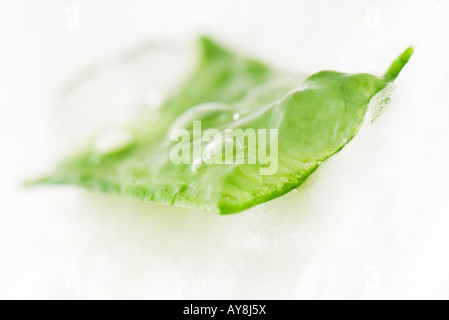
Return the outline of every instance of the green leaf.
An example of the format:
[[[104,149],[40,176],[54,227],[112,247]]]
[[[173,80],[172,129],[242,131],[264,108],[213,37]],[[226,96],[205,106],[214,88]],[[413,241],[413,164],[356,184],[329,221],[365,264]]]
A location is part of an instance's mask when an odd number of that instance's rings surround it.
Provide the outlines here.
[[[160,117],[156,123],[144,122],[126,129],[130,136],[114,148],[99,151],[95,146],[89,147],[86,152],[63,163],[53,174],[33,183],[78,185],[90,189],[131,197],[143,201],[201,209],[225,214],[239,212],[278,197],[298,187],[327,159],[339,151],[352,139],[363,124],[370,100],[396,78],[413,53],[411,48],[397,59],[382,79],[368,74],[347,74],[330,71],[325,71],[312,75],[298,87],[300,77],[276,72],[261,63],[230,52],[207,38],[201,38],[200,43],[200,58],[197,68],[185,83],[159,110]],[[202,132],[208,129],[216,129],[222,134],[228,129],[242,129],[240,133],[255,134],[257,141],[244,136],[218,139],[215,135],[204,141],[201,136],[195,136],[194,121],[201,121]],[[169,136],[178,128],[183,128],[188,134],[183,141],[170,141]],[[173,163],[173,156],[189,154],[190,163]],[[223,160],[228,153],[232,151],[232,161],[227,164],[211,163]],[[262,140],[267,144],[269,162],[263,160],[264,150]],[[265,136],[258,136],[259,132],[265,132]],[[237,163],[237,155],[242,163]]]

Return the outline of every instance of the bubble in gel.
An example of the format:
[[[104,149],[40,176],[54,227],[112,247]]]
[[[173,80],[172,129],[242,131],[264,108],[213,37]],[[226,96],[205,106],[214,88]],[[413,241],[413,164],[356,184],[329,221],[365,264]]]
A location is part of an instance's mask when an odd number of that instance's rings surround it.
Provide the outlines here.
[[[239,120],[241,116],[240,113],[235,113],[233,116],[233,120],[235,121]]]

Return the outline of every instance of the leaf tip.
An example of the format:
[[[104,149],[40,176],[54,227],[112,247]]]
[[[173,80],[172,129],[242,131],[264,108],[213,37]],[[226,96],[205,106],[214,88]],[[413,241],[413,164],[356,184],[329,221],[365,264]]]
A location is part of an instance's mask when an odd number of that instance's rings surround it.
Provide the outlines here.
[[[391,82],[395,80],[403,69],[407,64],[412,56],[414,52],[414,48],[411,46],[408,48],[393,62],[388,70],[384,76],[384,79],[389,82]]]

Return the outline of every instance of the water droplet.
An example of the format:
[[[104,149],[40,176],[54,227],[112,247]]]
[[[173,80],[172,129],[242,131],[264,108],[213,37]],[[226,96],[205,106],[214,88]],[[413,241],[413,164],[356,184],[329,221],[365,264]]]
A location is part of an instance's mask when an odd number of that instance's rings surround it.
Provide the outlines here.
[[[194,173],[196,173],[203,164],[202,159],[195,159],[192,164],[191,167],[191,171]]]
[[[208,144],[204,149],[202,154],[202,158],[205,163],[208,164],[218,163],[222,163],[223,159],[223,155],[227,159],[234,159],[237,154],[244,149],[240,141],[236,139],[236,143],[234,145],[234,139],[221,136],[213,137],[213,141]]]
[[[239,114],[241,113],[235,113],[233,116],[233,120],[235,121],[239,120],[241,115]]]
[[[122,128],[111,128],[100,133],[95,140],[93,147],[93,151],[98,155],[103,155],[111,152],[120,150],[127,147],[133,143],[134,139],[132,133],[128,129]]]

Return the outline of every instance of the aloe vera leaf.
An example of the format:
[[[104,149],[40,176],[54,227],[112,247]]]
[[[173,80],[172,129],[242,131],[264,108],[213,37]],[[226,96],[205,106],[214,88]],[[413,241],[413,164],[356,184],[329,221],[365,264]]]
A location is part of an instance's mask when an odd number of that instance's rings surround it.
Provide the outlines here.
[[[355,135],[362,125],[370,100],[396,78],[411,56],[413,49],[409,48],[394,62],[384,77],[380,78],[367,74],[347,74],[330,71],[323,71],[308,77],[299,89],[295,87],[299,80],[271,70],[261,63],[232,53],[206,38],[200,40],[201,47],[200,62],[192,75],[180,89],[161,107],[159,124],[150,128],[129,127],[134,136],[132,142],[108,153],[99,155],[92,148],[64,163],[51,175],[37,181],[37,183],[66,184],[78,185],[90,189],[132,197],[143,201],[194,208],[226,214],[239,212],[280,196],[299,186],[328,158],[342,149]],[[174,164],[169,157],[175,143],[167,142],[170,131],[179,127],[192,131],[193,121],[201,121],[202,129],[215,128],[223,131],[227,128],[246,130],[277,130],[278,138],[277,171],[271,175],[261,175],[261,169],[268,167],[259,161],[254,164],[201,164]],[[253,148],[258,152],[260,146],[247,144],[243,140],[242,151]],[[190,150],[201,138],[192,138],[185,147]]]

